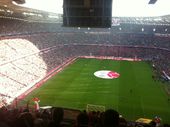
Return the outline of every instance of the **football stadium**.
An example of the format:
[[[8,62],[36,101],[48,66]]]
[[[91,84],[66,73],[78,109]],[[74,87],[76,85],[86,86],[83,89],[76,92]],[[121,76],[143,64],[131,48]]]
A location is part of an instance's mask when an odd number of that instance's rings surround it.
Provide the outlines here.
[[[166,13],[168,1],[154,0],[141,0],[142,2],[137,3],[133,0],[122,1],[118,4],[117,0],[55,0],[56,4],[49,3],[50,8],[47,7],[48,2],[40,1],[35,2],[30,0],[5,0],[0,2],[0,102],[0,127],[100,127],[170,127],[170,11]],[[125,13],[128,9],[121,12],[119,9],[124,8],[126,4],[130,9],[130,5],[136,6],[136,11],[129,10],[128,16]],[[142,11],[137,10],[141,8],[135,4],[140,4]],[[162,11],[157,7],[163,7]]]

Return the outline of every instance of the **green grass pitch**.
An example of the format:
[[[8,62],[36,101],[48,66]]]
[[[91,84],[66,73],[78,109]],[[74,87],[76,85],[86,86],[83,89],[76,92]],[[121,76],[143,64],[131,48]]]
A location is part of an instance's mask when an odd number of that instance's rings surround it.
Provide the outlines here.
[[[87,104],[103,105],[107,108],[105,109],[112,108],[116,110],[124,117],[129,120],[135,120],[139,118],[154,118],[155,116],[159,116],[162,118],[163,122],[170,123],[170,102],[168,102],[168,96],[162,87],[160,82],[152,80],[152,69],[149,63],[143,61],[139,62],[121,61],[108,60],[88,59],[77,59],[74,63],[70,65],[56,75],[50,79],[41,87],[32,92],[29,96],[24,99],[30,100],[34,97],[39,97],[41,101],[39,106],[44,106],[48,105],[53,106],[61,106],[66,108],[81,109],[79,110],[85,109]],[[99,70],[112,70],[118,72],[120,75],[120,77],[116,79],[104,79],[98,78],[94,76],[94,72]]]

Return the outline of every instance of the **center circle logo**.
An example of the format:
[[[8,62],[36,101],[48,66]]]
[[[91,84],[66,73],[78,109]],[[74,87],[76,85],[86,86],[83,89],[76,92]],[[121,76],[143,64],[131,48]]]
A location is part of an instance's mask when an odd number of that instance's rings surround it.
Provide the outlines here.
[[[107,70],[99,70],[101,71],[96,71],[94,74],[96,77],[106,79],[112,79],[117,78],[121,75],[118,73],[113,71]]]

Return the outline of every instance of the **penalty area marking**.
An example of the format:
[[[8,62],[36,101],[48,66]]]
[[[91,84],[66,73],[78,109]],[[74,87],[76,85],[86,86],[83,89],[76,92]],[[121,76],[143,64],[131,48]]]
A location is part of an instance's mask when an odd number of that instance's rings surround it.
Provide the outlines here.
[[[114,79],[119,77],[121,75],[118,73],[113,71],[107,70],[99,70],[101,71],[96,71],[94,74],[96,77],[106,79]]]

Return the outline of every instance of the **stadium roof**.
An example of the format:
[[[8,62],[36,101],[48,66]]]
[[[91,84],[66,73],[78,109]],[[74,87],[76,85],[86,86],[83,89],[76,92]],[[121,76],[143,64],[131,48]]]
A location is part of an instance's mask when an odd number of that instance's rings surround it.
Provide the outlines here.
[[[150,0],[113,0],[112,12],[112,16],[115,17],[149,17],[158,16],[169,15],[170,13],[170,8],[169,10],[170,4],[170,0],[157,0],[155,4],[148,4]],[[27,2],[21,6],[47,11],[52,12],[53,12],[61,14],[63,13],[62,4],[63,6],[63,0],[24,0]]]

